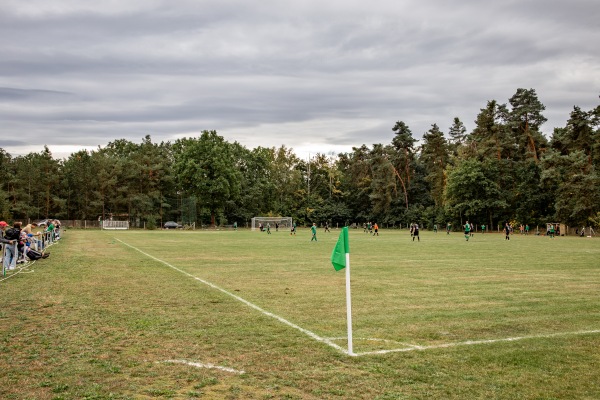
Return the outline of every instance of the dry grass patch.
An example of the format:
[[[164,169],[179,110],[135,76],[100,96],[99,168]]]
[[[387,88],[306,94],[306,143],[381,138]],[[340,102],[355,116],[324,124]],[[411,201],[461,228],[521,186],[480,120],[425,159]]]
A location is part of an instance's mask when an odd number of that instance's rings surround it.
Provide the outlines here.
[[[345,346],[344,274],[334,272],[328,260],[337,236],[319,233],[319,243],[310,243],[310,234],[301,230],[295,238],[284,231],[270,235],[247,232],[122,232],[68,231],[53,249],[51,258],[37,264],[34,273],[14,277],[1,286],[4,306],[0,312],[0,397],[8,399],[333,399],[598,398],[600,394],[597,372],[600,361],[600,333],[549,336],[556,333],[600,329],[600,243],[597,239],[520,237],[504,243],[502,235],[478,235],[467,243],[458,235],[422,233],[421,243],[413,243],[406,232],[385,231],[377,238],[351,231],[355,352],[400,348],[412,344],[430,346],[523,336],[530,339],[358,357],[349,357],[189,276],[198,277],[323,337]],[[246,371],[241,375],[218,370],[171,363],[167,360],[184,360]],[[172,268],[119,242],[116,238],[169,264]]]

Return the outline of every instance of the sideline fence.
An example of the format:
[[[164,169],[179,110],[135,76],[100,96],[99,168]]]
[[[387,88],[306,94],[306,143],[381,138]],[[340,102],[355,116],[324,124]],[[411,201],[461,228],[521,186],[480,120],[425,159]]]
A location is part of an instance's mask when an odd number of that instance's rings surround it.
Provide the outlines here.
[[[61,219],[61,228],[78,229],[102,229],[103,221],[95,220],[67,220]],[[111,223],[117,223],[122,222],[127,223],[129,228],[138,229],[146,229],[146,222],[137,220],[119,221],[115,220]],[[22,221],[25,226],[28,222],[26,221]],[[188,225],[195,227],[195,223]],[[158,220],[158,224],[160,224],[162,222]],[[164,220],[162,223],[164,223],[168,221]],[[157,225],[157,228],[160,229],[159,225]]]
[[[30,249],[43,253],[60,238],[60,229],[54,229],[50,231],[42,231],[35,234],[28,234],[12,245],[8,244],[2,244],[2,248],[0,260],[0,264],[2,267],[2,277],[6,276],[7,270],[17,270],[18,264],[22,270],[32,264],[36,260],[31,260],[28,256]],[[10,256],[10,260],[6,259]]]

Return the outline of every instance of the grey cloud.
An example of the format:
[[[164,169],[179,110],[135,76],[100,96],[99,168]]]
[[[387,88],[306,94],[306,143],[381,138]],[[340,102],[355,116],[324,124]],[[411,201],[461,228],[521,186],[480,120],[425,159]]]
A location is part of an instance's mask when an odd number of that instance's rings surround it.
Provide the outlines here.
[[[5,139],[0,139],[0,148],[18,147],[22,146],[26,146],[29,142],[24,141]]]
[[[393,124],[388,126],[384,124],[381,124],[368,129],[363,129],[352,131],[350,131],[338,136],[326,136],[325,141],[328,144],[336,144],[358,146],[365,144],[369,146],[376,143],[384,143],[386,144],[390,142],[394,135],[392,128]]]
[[[5,101],[34,100],[42,100],[59,99],[67,97],[72,95],[71,93],[58,91],[48,90],[25,89],[21,89],[4,87],[0,87],[0,102]]]
[[[279,3],[181,1],[176,8],[169,2],[129,2],[105,4],[101,7],[78,2],[47,2],[34,0],[7,6],[0,18],[0,75],[0,137],[17,132],[34,143],[45,134],[55,143],[101,145],[118,138],[137,140],[147,133],[157,140],[207,129],[227,132],[231,141],[239,131],[245,143],[269,143],[296,146],[302,141],[358,145],[390,141],[395,120],[405,120],[417,138],[435,122],[445,131],[456,115],[471,129],[477,112],[492,98],[505,103],[518,87],[534,88],[547,108],[546,132],[564,124],[573,105],[589,108],[597,104],[600,70],[600,57],[594,44],[600,40],[597,24],[599,9],[595,1],[549,2],[540,0],[484,3],[473,0],[458,3],[403,1],[295,1]],[[319,126],[318,121],[349,121],[338,133],[318,132],[300,126]],[[298,126],[304,134],[274,134],[277,124]]]

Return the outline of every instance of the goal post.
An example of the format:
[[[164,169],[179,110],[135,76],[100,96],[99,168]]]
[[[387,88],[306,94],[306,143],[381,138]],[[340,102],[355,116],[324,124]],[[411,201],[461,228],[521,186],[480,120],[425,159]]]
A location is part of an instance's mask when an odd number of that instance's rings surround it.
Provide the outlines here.
[[[278,228],[285,228],[290,229],[292,225],[292,217],[254,217],[252,219],[251,230],[254,231],[259,228],[261,223],[264,228],[269,223],[271,228],[275,228],[275,224],[278,224]]]
[[[125,230],[129,229],[129,221],[118,221],[104,220],[102,223],[102,229],[115,230]]]

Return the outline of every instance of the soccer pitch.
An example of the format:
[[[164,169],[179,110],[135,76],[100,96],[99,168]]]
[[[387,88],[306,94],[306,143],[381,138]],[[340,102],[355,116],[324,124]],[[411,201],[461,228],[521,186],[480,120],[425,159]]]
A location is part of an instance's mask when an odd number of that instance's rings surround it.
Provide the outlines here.
[[[286,231],[267,233],[243,231],[68,231],[47,264],[37,263],[36,273],[17,276],[1,288],[9,301],[2,315],[6,346],[1,370],[18,383],[31,382],[31,375],[50,373],[41,367],[31,371],[31,354],[38,346],[60,344],[61,352],[37,352],[37,357],[61,364],[45,387],[31,384],[28,397],[55,392],[64,398],[83,398],[86,392],[104,399],[108,392],[127,398],[368,398],[372,399],[441,398],[600,398],[597,375],[600,361],[600,241],[596,238],[513,236],[506,242],[503,234],[476,234],[467,242],[462,234],[421,232],[421,242],[412,241],[407,231],[383,230],[378,238],[356,230],[350,230],[354,358],[346,354],[345,271],[336,272],[328,261],[340,230],[325,233],[320,229],[317,242],[311,242],[309,229],[292,236]],[[41,338],[31,334],[21,348],[12,346],[20,331],[31,332],[46,326]],[[87,375],[97,388],[71,380],[76,374]],[[43,312],[28,313],[26,303]],[[10,384],[0,394],[13,394]]]

